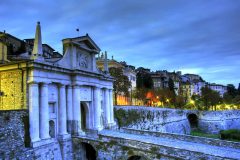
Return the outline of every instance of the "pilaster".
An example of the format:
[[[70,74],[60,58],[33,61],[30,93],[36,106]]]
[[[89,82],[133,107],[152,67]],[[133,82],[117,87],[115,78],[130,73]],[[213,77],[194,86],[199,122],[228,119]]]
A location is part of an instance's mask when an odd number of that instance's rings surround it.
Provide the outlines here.
[[[66,123],[67,119],[66,116],[67,118],[66,107],[66,90],[65,85],[61,84],[59,84],[59,108],[58,112],[59,110],[58,118],[59,116],[58,121],[59,119],[58,132],[59,136],[61,137],[67,134],[67,130]]]
[[[101,104],[100,93],[101,89],[97,87],[94,87],[93,89],[94,93],[93,94],[94,110],[94,128],[95,130],[99,130],[103,129],[103,126],[101,124],[101,113],[102,115]]]
[[[48,95],[48,84],[46,83],[42,83],[40,86],[40,138],[42,139],[46,139],[50,138],[49,133],[49,112]]]
[[[103,93],[104,97],[103,95],[103,102],[105,103],[103,103],[105,111],[104,112],[105,125],[108,127],[109,127],[110,119],[110,109],[111,105],[110,107],[109,91],[109,90],[105,88],[103,89],[104,93],[103,91],[104,95]]]
[[[68,133],[72,133],[72,128],[73,112],[73,96],[72,92],[73,93],[72,87],[73,86],[69,85],[67,87],[67,131]]]
[[[40,140],[39,131],[39,88],[38,83],[32,82],[30,83],[29,84],[29,115],[30,129],[30,133],[31,141],[32,143],[36,142]]]

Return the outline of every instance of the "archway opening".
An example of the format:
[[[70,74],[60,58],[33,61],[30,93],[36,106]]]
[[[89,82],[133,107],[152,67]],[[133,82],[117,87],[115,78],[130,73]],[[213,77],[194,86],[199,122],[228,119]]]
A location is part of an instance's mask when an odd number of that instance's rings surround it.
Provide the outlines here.
[[[82,130],[86,130],[87,128],[87,104],[83,102],[81,102],[81,124]]]
[[[196,114],[192,113],[187,116],[187,117],[190,124],[191,129],[194,130],[198,129],[198,116]]]
[[[135,155],[130,157],[129,156],[128,160],[145,160],[147,159],[141,156]]]
[[[82,143],[82,144],[85,149],[86,156],[86,160],[96,160],[97,157],[97,153],[93,146],[87,143]]]
[[[55,122],[52,120],[50,120],[49,123],[49,134],[51,138],[55,138]]]

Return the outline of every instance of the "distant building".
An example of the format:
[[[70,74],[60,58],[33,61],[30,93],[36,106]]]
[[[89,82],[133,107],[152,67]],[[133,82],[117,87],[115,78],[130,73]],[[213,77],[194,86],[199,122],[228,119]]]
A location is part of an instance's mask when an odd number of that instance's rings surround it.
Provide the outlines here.
[[[182,82],[180,86],[180,95],[184,97],[185,101],[185,102],[189,102],[193,94],[193,86],[190,82],[186,81],[188,82]]]
[[[192,83],[194,87],[193,88],[193,94],[196,95],[201,95],[201,89],[206,86],[206,82],[202,81],[196,81]]]
[[[174,89],[176,94],[178,95],[179,93],[180,82],[181,78],[180,75],[181,77],[181,72],[177,71],[179,72],[169,72],[166,70],[159,70],[155,72],[151,72],[151,76],[154,84],[154,88],[157,89],[161,89],[170,87],[169,86],[169,80],[172,79],[174,83]]]
[[[136,76],[135,67],[131,65],[127,65],[127,63],[125,62],[119,62],[113,59],[113,55],[111,60],[104,56],[108,56],[107,55],[106,51],[104,55],[104,53],[99,54],[96,61],[98,68],[102,71],[104,71],[104,61],[107,61],[108,67],[109,68],[118,68],[122,69],[123,73],[123,75],[127,76],[129,80],[131,83],[131,88],[129,89],[130,97],[127,97],[122,94],[117,95],[117,101],[118,105],[125,105],[136,104],[133,101],[132,95],[134,91],[136,88]],[[115,99],[114,100],[115,102]]]
[[[131,83],[131,90],[135,90],[136,88],[136,76],[135,67],[131,65],[127,65],[126,62],[119,62],[124,66],[123,70],[123,74],[128,77],[128,78]]]
[[[108,59],[107,57],[108,68],[119,68],[123,69],[124,67],[121,63],[116,61],[116,60],[113,59],[113,56],[112,59]],[[97,63],[97,67],[102,71],[104,71],[104,65],[105,55],[102,53],[98,55],[96,63]]]
[[[206,85],[208,86],[208,87],[213,90],[218,92],[219,93],[222,98],[224,94],[225,93],[227,92],[227,86],[226,86],[219,84],[211,83]]]
[[[190,82],[197,81],[203,81],[202,77],[198,75],[194,74],[185,74],[182,76],[184,76],[188,78]]]
[[[46,44],[42,44],[43,53],[43,57],[46,58],[50,59],[53,58],[61,58],[62,56],[59,52],[55,51],[50,45]],[[25,43],[26,43],[26,47],[28,52],[32,52],[34,43],[34,39],[24,39]]]

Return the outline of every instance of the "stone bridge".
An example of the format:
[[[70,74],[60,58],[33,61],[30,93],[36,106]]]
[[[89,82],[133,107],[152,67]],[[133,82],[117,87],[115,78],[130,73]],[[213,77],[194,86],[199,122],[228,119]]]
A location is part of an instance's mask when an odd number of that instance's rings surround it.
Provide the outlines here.
[[[113,160],[118,159],[127,160],[144,159],[148,160],[159,159],[165,160],[172,159],[187,159],[191,160],[208,159],[224,160],[229,159],[240,159],[240,143],[204,138],[190,136],[184,135],[177,135],[168,133],[164,133],[144,131],[136,130],[126,129],[122,131],[112,130],[104,130],[96,134],[92,133],[86,134],[88,136],[84,136],[73,137],[73,154],[74,159],[83,159],[86,157],[89,159],[108,159]]]

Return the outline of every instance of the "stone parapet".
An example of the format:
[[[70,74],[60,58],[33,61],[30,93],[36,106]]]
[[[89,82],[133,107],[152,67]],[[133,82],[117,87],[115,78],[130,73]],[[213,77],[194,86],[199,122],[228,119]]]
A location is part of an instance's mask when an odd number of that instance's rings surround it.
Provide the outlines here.
[[[240,144],[239,142],[235,142],[223,140],[218,139],[208,138],[194,136],[178,134],[168,133],[156,132],[145,130],[137,130],[123,127],[123,128],[120,129],[121,132],[134,134],[147,135],[159,137],[168,138],[179,140],[192,142],[206,144],[222,147],[229,147],[237,149],[240,149]]]

